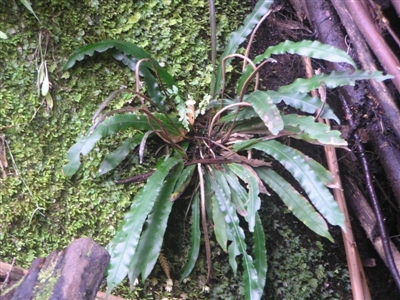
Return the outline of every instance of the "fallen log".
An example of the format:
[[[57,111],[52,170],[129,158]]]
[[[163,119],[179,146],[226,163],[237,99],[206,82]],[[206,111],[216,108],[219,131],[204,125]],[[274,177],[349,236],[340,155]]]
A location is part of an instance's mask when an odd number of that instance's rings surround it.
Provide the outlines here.
[[[101,300],[105,299],[105,293],[97,292],[103,279],[109,260],[109,255],[105,249],[101,247],[89,238],[82,238],[72,242],[67,248],[61,251],[55,251],[46,258],[38,258],[33,261],[28,271],[5,263],[0,263],[0,279],[8,278],[11,282],[15,282],[19,280],[18,284],[7,286],[0,291],[0,300],[54,299],[61,300],[73,299],[76,300]],[[108,300],[124,300],[121,298],[110,296]]]

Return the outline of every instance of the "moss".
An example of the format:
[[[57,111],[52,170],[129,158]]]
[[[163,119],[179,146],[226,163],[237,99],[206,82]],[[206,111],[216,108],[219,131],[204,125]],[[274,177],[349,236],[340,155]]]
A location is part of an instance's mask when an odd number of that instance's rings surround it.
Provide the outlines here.
[[[316,235],[303,224],[295,218],[287,208],[284,209],[280,199],[269,198],[264,204],[261,210],[262,219],[265,230],[268,254],[268,265],[267,282],[265,290],[265,299],[277,300],[282,299],[351,299],[351,287],[349,281],[349,274],[344,260],[333,253],[333,249],[338,246],[333,244],[326,239]],[[341,239],[340,232],[334,239]]]
[[[35,257],[44,257],[54,250],[64,249],[74,238],[89,236],[104,247],[111,238],[140,185],[123,186],[114,184],[114,179],[146,172],[153,163],[149,156],[143,165],[134,164],[128,168],[126,164],[114,172],[100,178],[96,177],[101,160],[105,153],[114,150],[130,133],[101,141],[92,155],[82,158],[82,168],[74,178],[66,178],[62,172],[62,167],[66,162],[66,153],[77,137],[89,129],[92,116],[99,104],[113,91],[121,87],[134,85],[134,74],[121,64],[106,55],[97,55],[76,65],[73,69],[66,71],[63,66],[73,50],[85,44],[105,39],[118,39],[136,42],[156,57],[194,94],[210,87],[205,77],[209,76],[208,57],[208,6],[205,0],[194,0],[189,3],[178,1],[99,1],[93,0],[79,1],[42,0],[33,2],[33,8],[42,24],[18,1],[5,1],[0,7],[0,27],[8,36],[8,40],[1,40],[0,53],[3,67],[0,71],[0,134],[4,134],[9,147],[6,151],[8,164],[7,178],[0,182],[0,259],[7,262],[16,256],[18,265],[27,268]],[[37,74],[34,54],[39,42],[38,35],[41,26],[50,32],[50,38],[45,59],[49,68],[54,108],[49,110],[42,98],[38,96],[36,86]],[[239,2],[219,1],[217,5],[220,24],[218,30],[220,37],[224,37],[237,26],[237,20],[242,20]],[[115,106],[124,104],[122,99],[115,102]]]
[[[53,292],[54,287],[61,275],[59,270],[55,271],[55,268],[57,264],[57,258],[55,257],[52,262],[45,270],[41,269],[38,275],[38,283],[35,288],[34,292],[37,296],[33,299],[42,300],[50,299],[51,296]],[[61,251],[60,253],[57,255],[61,255]]]

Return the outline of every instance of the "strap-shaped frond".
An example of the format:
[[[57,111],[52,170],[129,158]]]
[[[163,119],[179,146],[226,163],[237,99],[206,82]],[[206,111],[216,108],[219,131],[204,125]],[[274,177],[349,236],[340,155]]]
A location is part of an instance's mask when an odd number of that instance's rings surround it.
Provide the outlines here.
[[[134,257],[144,223],[147,217],[152,210],[156,201],[160,195],[164,184],[164,180],[174,166],[182,161],[182,158],[173,156],[167,159],[162,163],[148,180],[145,186],[137,194],[128,212],[125,216],[122,224],[117,231],[116,235],[109,244],[108,249],[111,257],[109,266],[107,279],[108,293],[125,278],[128,272],[132,257]],[[168,202],[169,194],[167,198]]]
[[[288,105],[307,113],[313,114],[322,107],[323,104],[319,97],[312,97],[305,93],[301,93],[297,91],[293,90],[293,91],[282,92],[268,91],[264,92],[269,95],[274,103],[277,104],[283,101]],[[320,116],[322,118],[335,120],[339,125],[340,123],[339,119],[332,110],[326,102],[324,108]]]
[[[244,23],[237,31],[232,33],[225,48],[223,54],[222,52],[221,58],[225,57],[236,52],[241,43],[243,43],[248,35],[252,32],[253,28],[257,25],[264,15],[268,13],[270,5],[273,3],[273,0],[262,0],[258,1],[252,12],[245,18]],[[213,84],[211,92],[211,96],[214,97],[216,93],[218,93],[222,86],[222,67],[221,62],[218,66],[215,78]],[[226,65],[228,65],[230,60],[226,60]]]
[[[321,59],[327,61],[339,63],[347,63],[351,65],[356,69],[357,67],[355,63],[352,59],[347,53],[342,50],[330,45],[322,43],[318,41],[304,40],[297,42],[287,40],[275,46],[269,47],[264,53],[255,57],[254,62],[256,64],[268,58],[273,54],[283,54],[285,53],[296,54],[316,59]]]
[[[131,284],[132,285],[140,274],[142,275],[143,282],[148,276],[156,263],[160,253],[163,242],[164,235],[167,225],[168,218],[172,208],[173,202],[169,201],[169,198],[173,191],[175,185],[184,167],[183,162],[179,162],[172,170],[167,177],[157,198],[154,204],[152,212],[148,216],[134,256],[131,261],[128,273],[128,277]]]
[[[228,237],[227,232],[227,226],[225,220],[224,215],[222,212],[218,202],[214,194],[211,198],[213,214],[213,223],[214,233],[217,241],[220,246],[223,250],[223,251],[227,252]],[[236,273],[236,268],[232,267],[234,270],[235,275]],[[226,189],[225,192],[227,191]]]
[[[322,107],[323,103],[318,97],[311,97],[306,93],[302,93],[295,91],[286,92],[264,91],[256,91],[244,96],[244,101],[251,102],[247,100],[255,93],[258,95],[262,95],[266,98],[269,97],[273,104],[279,104],[282,100],[288,105],[307,113],[313,114]],[[220,120],[220,122],[230,122],[234,120],[238,121],[245,120],[250,120],[258,115],[253,107],[243,107],[237,114],[235,110],[224,116]],[[335,120],[339,125],[340,123],[339,119],[332,110],[326,102],[324,108],[320,116],[322,118],[331,119]],[[227,99],[223,101],[223,107],[237,102]]]
[[[280,87],[277,92],[280,93],[286,93],[294,91],[297,91],[302,93],[306,93],[312,90],[318,89],[318,88],[322,83],[328,88],[334,88],[347,85],[354,86],[356,80],[363,80],[374,79],[380,81],[392,78],[394,77],[390,75],[383,75],[382,72],[376,71],[372,72],[359,70],[352,72],[340,72],[334,71],[329,74],[322,73],[317,75],[315,75],[308,79],[302,78],[297,79],[292,83],[288,85]]]
[[[278,109],[271,99],[268,94],[259,91],[255,91],[246,97],[246,102],[250,103],[255,111],[264,123],[268,129],[272,134],[276,135],[283,129],[284,125],[280,113]]]
[[[260,177],[269,187],[275,191],[293,214],[309,228],[318,234],[327,238],[333,242],[333,239],[328,231],[328,227],[325,221],[321,216],[312,206],[306,198],[305,198],[290,185],[287,181],[272,170],[267,168],[258,168],[256,170]]]
[[[180,280],[181,282],[185,278],[190,275],[194,267],[198,257],[200,248],[200,238],[201,234],[200,229],[200,202],[199,193],[196,193],[191,207],[192,217],[191,229],[190,252],[189,250],[188,260],[184,267],[181,275]]]
[[[273,54],[277,55],[286,53],[295,54],[316,59],[321,59],[332,62],[341,63],[347,63],[351,65],[356,69],[357,67],[355,63],[347,53],[337,48],[330,45],[324,44],[318,41],[302,40],[304,41],[295,42],[287,40],[277,45],[269,47],[267,49],[264,53],[255,57],[253,61],[256,64],[258,64],[264,60],[270,58]],[[238,91],[242,90],[244,83],[250,75],[252,71],[251,67],[247,67],[239,80],[238,87]]]
[[[176,183],[173,194],[171,194],[170,201],[174,201],[178,199],[184,192],[190,183],[195,169],[196,165],[192,165],[185,168],[180,175],[178,180]]]
[[[103,175],[112,170],[120,164],[128,155],[140,142],[142,140],[143,134],[139,133],[137,133],[134,137],[126,139],[116,150],[106,156],[102,162],[99,169],[99,176]]]
[[[340,226],[345,231],[344,217],[332,195],[316,172],[311,167],[306,161],[303,155],[299,151],[273,140],[254,143],[246,149],[256,149],[264,152],[273,157],[287,169],[300,184],[307,194],[310,200],[322,215],[327,219],[330,224]],[[233,148],[243,148],[243,145],[251,144],[252,140],[235,144]]]
[[[245,237],[243,229],[239,226],[239,219],[233,206],[226,194],[223,187],[219,184],[225,185],[226,181],[221,171],[213,169],[213,174],[209,174],[215,178],[211,182],[212,188],[226,221],[228,229],[232,235],[233,240],[229,248],[236,247],[241,255],[242,253],[242,262],[245,285],[245,293],[246,299],[261,299],[262,291],[258,286],[258,275],[253,263],[253,259],[247,252],[247,246],[245,242]]]
[[[146,58],[150,59],[155,67],[158,74],[163,81],[168,87],[172,88],[172,86],[177,85],[174,80],[172,76],[154,60],[148,52],[132,43],[124,41],[116,40],[104,40],[97,43],[87,45],[76,50],[73,53],[69,58],[65,66],[66,69],[73,67],[77,61],[80,61],[84,59],[86,55],[91,56],[96,52],[103,52],[109,49],[115,48],[139,60]],[[152,68],[148,65],[150,64],[143,64],[150,69]]]
[[[164,104],[163,101],[163,96],[161,93],[159,85],[156,78],[153,75],[151,71],[148,67],[152,67],[143,63],[143,66],[140,67],[140,74],[136,74],[143,77],[143,80],[146,86],[147,91],[148,95],[153,102],[159,109],[163,111]],[[121,61],[133,71],[136,72],[136,65],[139,60],[135,58],[131,58],[122,53],[117,51],[113,51],[112,55],[116,60]]]
[[[67,154],[68,164],[63,167],[64,173],[67,176],[72,176],[77,172],[80,166],[80,155],[87,155],[94,147],[97,142],[102,138],[112,135],[128,128],[132,128],[140,130],[151,130],[152,128],[160,129],[159,125],[151,120],[151,127],[148,119],[145,115],[126,114],[124,115],[116,115],[109,118],[99,124],[93,132],[89,132],[85,136],[78,138],[76,143],[68,150]],[[182,136],[178,129],[183,129],[182,124],[175,118],[167,118],[162,114],[154,114],[154,116],[159,119],[167,132],[173,137],[177,137]]]
[[[260,191],[257,180],[258,174],[251,174],[248,169],[243,166],[239,164],[233,163],[235,164],[229,164],[228,166],[232,172],[233,172],[242,180],[246,183],[249,191],[248,194],[248,199],[246,204],[246,208],[247,214],[245,218],[248,223],[250,232],[254,232],[255,220],[255,213],[259,210],[261,205],[261,201],[258,195]]]
[[[232,203],[233,203],[238,214],[244,217],[248,216],[247,215],[247,208],[246,208],[248,200],[248,193],[240,183],[236,175],[231,171],[229,167],[225,166],[224,167],[224,173],[223,173],[231,189],[232,193],[231,192]]]
[[[308,116],[303,116],[295,114],[290,114],[282,116],[285,125],[296,126],[300,127],[300,132],[307,135],[310,139],[314,139],[318,141],[321,145],[338,146],[347,146],[347,142],[340,137],[341,132],[337,130],[331,130],[329,126],[323,123],[315,122],[314,117]]]
[[[267,264],[267,260],[266,241],[265,236],[264,229],[262,225],[260,216],[259,216],[258,211],[256,214],[254,231],[253,236],[253,253],[255,258],[254,261],[254,265],[256,269],[258,275],[258,279],[257,283],[260,290],[264,290],[265,282],[266,284]]]

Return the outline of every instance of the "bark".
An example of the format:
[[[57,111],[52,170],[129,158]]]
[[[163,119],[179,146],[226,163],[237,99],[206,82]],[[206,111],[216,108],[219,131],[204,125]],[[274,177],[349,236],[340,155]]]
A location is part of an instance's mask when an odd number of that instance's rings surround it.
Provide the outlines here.
[[[61,251],[55,251],[46,258],[38,258],[33,261],[27,273],[20,284],[15,288],[8,289],[0,296],[0,300],[22,300],[35,299],[68,300],[72,299],[77,300],[85,300],[96,299],[96,295],[104,276],[105,271],[109,262],[109,255],[106,250],[101,247],[89,238],[81,238],[73,242],[65,249]],[[20,270],[13,273],[12,277],[16,278],[21,274]]]
[[[399,92],[400,90],[400,63],[387,44],[380,33],[378,32],[376,27],[372,19],[368,14],[366,8],[363,6],[361,1],[355,1],[345,0],[346,6],[349,12],[352,16],[358,28],[362,33],[366,41],[385,69],[388,73],[395,76],[392,80],[396,87]]]
[[[377,221],[374,213],[361,191],[359,189],[357,185],[351,177],[346,176],[344,182],[344,190],[347,198],[352,209],[360,223],[366,233],[368,238],[371,242],[379,255],[387,266],[387,261],[385,255],[382,240],[379,235],[377,228]],[[400,270],[400,253],[392,242],[390,242],[391,249],[396,267]]]

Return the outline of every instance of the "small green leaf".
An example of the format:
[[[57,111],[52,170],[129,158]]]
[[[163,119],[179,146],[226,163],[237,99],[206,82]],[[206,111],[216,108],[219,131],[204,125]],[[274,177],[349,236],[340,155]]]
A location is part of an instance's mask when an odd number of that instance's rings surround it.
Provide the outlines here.
[[[38,21],[40,23],[41,23],[39,19],[36,15],[33,9],[29,0],[20,0],[21,3],[33,14]]]
[[[333,239],[328,230],[328,227],[324,219],[315,210],[306,198],[305,198],[292,187],[287,181],[272,170],[267,168],[257,168],[256,171],[264,182],[274,190],[294,215],[308,227],[315,232],[320,235],[327,238],[333,242]]]
[[[41,91],[42,96],[46,96],[49,90],[49,80],[48,76],[47,69],[45,69],[45,72],[42,84]]]
[[[54,105],[53,99],[51,93],[47,93],[45,96],[46,103],[47,107],[47,111],[52,110]]]
[[[0,39],[8,39],[7,35],[2,31],[0,31]]]
[[[63,167],[64,174],[67,176],[71,176],[75,174],[78,170],[80,165],[80,154],[85,155],[91,151],[96,143],[101,139],[102,135],[100,131],[96,131],[91,134],[88,134],[82,137],[78,138],[76,143],[68,150],[67,155],[68,164]]]
[[[181,282],[185,278],[190,275],[194,267],[198,257],[200,248],[200,234],[201,236],[200,227],[200,208],[199,193],[196,193],[192,204],[191,229],[191,244],[189,254],[188,256],[189,258],[183,269],[180,279]]]

